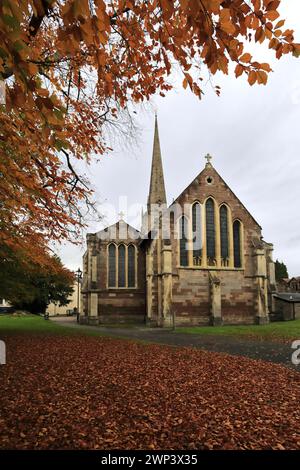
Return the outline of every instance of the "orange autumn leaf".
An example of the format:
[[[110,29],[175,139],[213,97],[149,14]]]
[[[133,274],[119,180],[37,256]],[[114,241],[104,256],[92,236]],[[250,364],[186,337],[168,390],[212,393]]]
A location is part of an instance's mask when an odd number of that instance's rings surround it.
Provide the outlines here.
[[[239,59],[242,62],[250,62],[252,57],[252,55],[248,53],[243,54]]]
[[[239,64],[238,64],[235,69],[235,73],[236,77],[238,77],[242,75],[244,70],[243,66]]]
[[[256,74],[257,78],[257,82],[260,84],[262,84],[266,85],[267,81],[267,77],[268,77],[266,72],[261,70],[259,71],[257,71]]]
[[[266,18],[272,21],[275,21],[279,16],[279,12],[277,11],[269,11],[268,13],[267,11]]]
[[[257,72],[253,70],[251,71],[250,72],[248,76],[248,81],[251,86],[256,82],[257,78]]]

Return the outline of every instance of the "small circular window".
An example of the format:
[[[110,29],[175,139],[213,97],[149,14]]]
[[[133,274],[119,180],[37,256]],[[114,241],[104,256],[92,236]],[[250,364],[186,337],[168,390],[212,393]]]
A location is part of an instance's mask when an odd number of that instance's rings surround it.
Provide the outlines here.
[[[209,175],[206,179],[207,184],[212,184],[213,182],[213,178],[210,176]]]

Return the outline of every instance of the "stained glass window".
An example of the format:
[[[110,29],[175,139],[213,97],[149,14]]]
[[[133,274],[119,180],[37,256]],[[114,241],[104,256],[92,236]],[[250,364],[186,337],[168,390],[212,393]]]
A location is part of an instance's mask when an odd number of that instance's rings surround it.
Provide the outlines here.
[[[200,258],[201,260],[202,252],[202,245],[201,222],[201,207],[199,203],[195,203],[192,208],[192,220],[193,242],[193,264],[196,265],[200,265],[201,263]]]
[[[131,244],[128,248],[128,287],[135,287],[135,247],[132,245]]]
[[[187,239],[187,234],[188,226],[187,219],[183,216],[180,220],[180,248],[180,265],[183,266],[188,266],[188,258]]]
[[[116,249],[115,245],[111,244],[110,246],[109,244],[109,253],[108,266],[109,270],[108,279],[108,286],[111,287],[116,287]]]
[[[118,287],[124,287],[126,286],[125,269],[125,247],[124,245],[120,245],[118,248]]]
[[[206,205],[206,235],[207,253],[207,257],[213,259],[215,258],[215,223],[214,206],[214,202],[211,198],[207,200]]]
[[[222,205],[220,209],[220,228],[221,248],[221,256],[223,259],[227,259],[229,255],[229,251],[228,232],[228,211],[226,206]]]
[[[240,223],[237,219],[233,224],[233,232],[234,252],[234,267],[238,268],[241,267],[241,225]]]

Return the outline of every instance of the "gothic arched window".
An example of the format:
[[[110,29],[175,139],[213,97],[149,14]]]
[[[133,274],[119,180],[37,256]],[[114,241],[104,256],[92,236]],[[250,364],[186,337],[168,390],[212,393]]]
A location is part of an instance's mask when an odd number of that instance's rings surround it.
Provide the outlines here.
[[[210,265],[214,264],[215,258],[215,222],[214,203],[213,199],[209,198],[206,202],[206,238],[207,252],[208,264]]]
[[[228,210],[226,206],[222,205],[220,209],[220,230],[221,250],[221,254],[222,264],[226,266],[228,262],[229,254],[229,249],[228,228]]]
[[[234,254],[234,267],[239,268],[241,267],[241,225],[240,221],[236,220],[233,224],[233,234]]]
[[[129,245],[128,250],[128,287],[135,287],[135,254],[136,250],[134,246],[133,245]]]
[[[110,244],[108,250],[108,286],[111,287],[116,287],[116,247],[114,244]]]
[[[197,202],[193,204],[192,209],[192,221],[193,243],[193,265],[197,266],[201,266],[202,248],[202,244],[201,221],[201,208],[200,204]]]
[[[118,248],[118,287],[124,287],[126,286],[125,267],[125,261],[126,263],[125,256],[125,247],[124,245],[120,245]]]
[[[188,223],[187,218],[183,216],[179,221],[179,227],[180,247],[180,266],[188,266],[188,251],[187,242],[188,238],[187,237],[188,227]]]

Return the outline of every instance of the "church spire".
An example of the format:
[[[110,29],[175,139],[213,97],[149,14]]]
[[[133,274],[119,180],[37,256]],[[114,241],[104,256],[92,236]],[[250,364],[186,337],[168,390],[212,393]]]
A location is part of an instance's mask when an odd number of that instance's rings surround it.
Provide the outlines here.
[[[162,161],[157,120],[157,115],[155,115],[155,127],[153,149],[151,177],[150,186],[148,200],[148,212],[152,204],[166,204],[166,196],[164,180]]]

